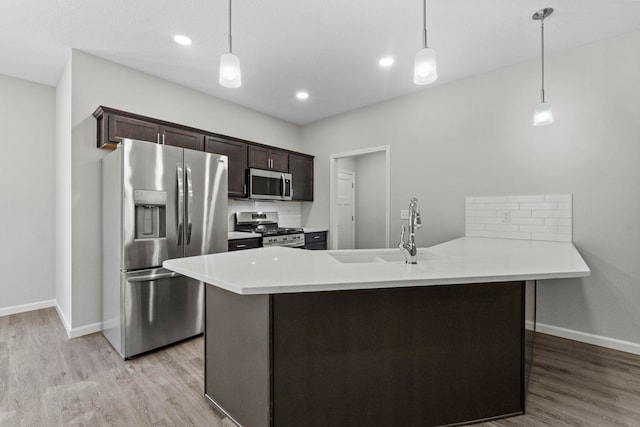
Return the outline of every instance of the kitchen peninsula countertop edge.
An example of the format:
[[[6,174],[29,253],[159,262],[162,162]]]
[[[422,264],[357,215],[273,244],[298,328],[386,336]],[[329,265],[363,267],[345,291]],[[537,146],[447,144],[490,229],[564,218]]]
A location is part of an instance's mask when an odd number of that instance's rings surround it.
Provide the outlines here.
[[[584,277],[590,275],[590,270],[572,242],[559,242],[463,237],[426,248],[418,249],[419,261],[416,265],[406,264],[402,261],[381,261],[374,256],[381,252],[391,255],[401,252],[397,249],[307,251],[294,248],[270,247],[167,260],[162,264],[165,268],[237,294],[246,295],[331,291],[481,283]],[[363,256],[364,262],[349,262],[350,255]]]

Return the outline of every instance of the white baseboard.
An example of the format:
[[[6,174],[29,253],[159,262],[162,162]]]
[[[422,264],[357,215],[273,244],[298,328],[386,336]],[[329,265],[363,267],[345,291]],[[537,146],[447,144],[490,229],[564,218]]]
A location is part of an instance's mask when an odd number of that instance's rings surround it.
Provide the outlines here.
[[[56,300],[47,300],[43,301],[3,308],[0,308],[0,317],[41,309],[48,308],[56,306]]]
[[[56,302],[55,307],[59,318],[66,332],[68,337],[69,337],[70,327],[69,322],[64,315],[60,307],[57,303],[57,300]]]
[[[98,322],[91,324],[75,328],[71,328],[68,321],[62,312],[62,311],[56,302],[55,306],[56,310],[66,332],[69,339],[78,337],[101,331],[102,329],[102,322]]]
[[[640,344],[632,342],[587,333],[563,328],[545,324],[537,323],[536,328],[537,332],[586,343],[611,349],[630,353],[640,355]]]
[[[74,338],[102,331],[102,322],[97,322],[88,325],[80,326],[82,327],[73,328],[68,332],[69,338]]]

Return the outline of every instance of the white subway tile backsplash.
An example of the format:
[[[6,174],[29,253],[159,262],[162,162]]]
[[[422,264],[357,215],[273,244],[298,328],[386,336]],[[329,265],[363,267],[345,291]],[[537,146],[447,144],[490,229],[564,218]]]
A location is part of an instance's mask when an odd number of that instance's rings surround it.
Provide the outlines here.
[[[519,232],[498,232],[496,238],[514,239],[531,240],[531,233]]]
[[[511,217],[514,218],[528,218],[532,216],[530,210],[525,210],[518,209],[514,210],[511,210]]]
[[[526,232],[537,233],[557,233],[557,226],[534,225],[521,225],[520,227],[520,231]]]
[[[558,205],[557,202],[545,202],[543,203],[521,203],[520,205],[520,209],[527,210],[554,210],[558,209]]]
[[[495,231],[467,231],[465,236],[472,237],[481,237],[496,238],[497,236]]]
[[[465,198],[465,221],[466,235],[472,237],[489,237],[515,239],[565,241],[572,241],[572,194],[556,194],[542,195],[481,196],[471,196]]]
[[[484,228],[488,231],[514,232],[519,231],[519,226],[517,225],[503,224],[487,224]]]
[[[560,234],[566,234],[571,235],[572,233],[572,227],[570,226],[558,226],[557,228],[557,232]]]
[[[496,217],[497,215],[497,211],[495,210],[469,210],[465,211],[467,212],[465,216],[480,217]]]
[[[475,222],[479,224],[495,224],[502,223],[502,220],[496,216],[494,217],[475,217]]]
[[[546,225],[567,226],[571,226],[572,222],[571,218],[543,218],[545,226]]]
[[[512,224],[523,225],[545,225],[545,219],[543,218],[520,217],[516,217],[512,215],[512,219],[510,223]]]
[[[241,211],[273,211],[278,212],[279,220],[279,225],[283,227],[301,227],[301,202],[288,201],[286,202],[253,200],[228,200],[228,231],[234,230],[235,224],[235,213]]]

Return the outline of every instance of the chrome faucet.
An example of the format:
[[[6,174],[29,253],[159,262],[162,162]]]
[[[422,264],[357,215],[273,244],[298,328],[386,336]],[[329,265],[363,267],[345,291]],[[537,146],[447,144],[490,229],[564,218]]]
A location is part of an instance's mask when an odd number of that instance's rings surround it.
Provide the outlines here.
[[[405,241],[406,230],[404,225],[401,226],[401,231],[400,242],[398,246],[405,258],[405,262],[408,264],[417,264],[417,249],[415,243],[415,230],[421,228],[422,224],[418,204],[417,198],[411,198],[409,206],[408,229],[408,240]]]

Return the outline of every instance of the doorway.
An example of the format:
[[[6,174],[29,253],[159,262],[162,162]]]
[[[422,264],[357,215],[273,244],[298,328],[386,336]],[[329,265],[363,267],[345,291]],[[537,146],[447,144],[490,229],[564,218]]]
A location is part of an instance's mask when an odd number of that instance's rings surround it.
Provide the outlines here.
[[[355,195],[356,191],[355,186],[355,172],[346,170],[339,169],[338,172],[336,205],[337,213],[337,225],[338,249],[355,249]]]
[[[390,146],[372,148],[330,155],[330,230],[329,249],[365,249],[389,247],[390,195]]]

